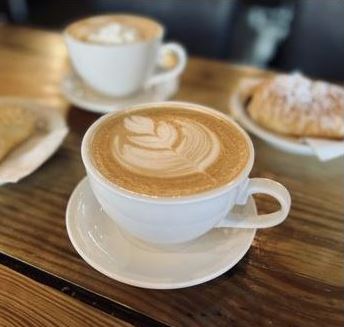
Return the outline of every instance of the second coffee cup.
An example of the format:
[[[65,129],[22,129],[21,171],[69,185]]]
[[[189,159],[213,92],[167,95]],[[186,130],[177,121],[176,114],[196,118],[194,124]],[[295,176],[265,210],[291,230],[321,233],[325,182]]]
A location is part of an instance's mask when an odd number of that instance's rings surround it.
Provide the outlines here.
[[[161,44],[164,34],[164,27],[154,20],[140,16],[116,14],[112,15],[96,16],[80,20],[69,25],[63,33],[73,67],[85,83],[97,91],[106,95],[118,97],[128,96],[144,88],[150,87],[177,77],[184,70],[187,59],[186,53],[183,47],[176,43]],[[160,57],[167,52],[172,52],[177,58],[175,66],[167,71],[155,72]]]

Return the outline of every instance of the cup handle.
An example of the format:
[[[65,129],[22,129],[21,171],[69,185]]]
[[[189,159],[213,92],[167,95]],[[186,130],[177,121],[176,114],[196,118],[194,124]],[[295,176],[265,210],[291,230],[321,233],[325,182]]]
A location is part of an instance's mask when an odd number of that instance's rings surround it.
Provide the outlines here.
[[[279,183],[266,178],[253,178],[251,179],[247,179],[246,184],[243,185],[236,200],[236,204],[242,205],[246,204],[249,196],[256,193],[262,193],[270,195],[276,199],[280,204],[281,208],[279,210],[272,213],[259,215],[257,214],[233,214],[229,213],[216,227],[254,228],[268,228],[282,223],[288,215],[291,203],[291,198],[287,189]]]
[[[146,84],[147,89],[148,88],[157,84],[168,81],[176,77],[182,73],[185,68],[187,61],[187,55],[185,49],[180,44],[171,42],[172,43],[168,43],[161,45],[159,53],[159,57],[163,56],[163,54],[169,51],[173,52],[177,56],[178,60],[177,64],[170,70],[159,73],[157,73],[149,78]]]

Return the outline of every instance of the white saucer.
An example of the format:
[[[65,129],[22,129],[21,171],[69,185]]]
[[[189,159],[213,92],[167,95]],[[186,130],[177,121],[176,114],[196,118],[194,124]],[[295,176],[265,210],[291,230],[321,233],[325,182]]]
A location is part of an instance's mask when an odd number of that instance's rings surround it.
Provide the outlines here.
[[[244,105],[245,98],[244,94],[247,88],[251,87],[255,84],[259,83],[260,80],[247,78],[242,80],[236,90],[231,96],[229,102],[229,106],[230,112],[235,120],[245,129],[256,136],[260,138],[274,147],[286,152],[302,155],[315,155],[310,145],[306,144],[304,140],[300,138],[294,138],[280,135],[267,130],[255,123],[248,115]]]
[[[95,269],[107,276],[123,283],[139,287],[154,289],[170,289],[181,288],[196,285],[214,279],[234,266],[247,252],[255,236],[255,229],[235,229],[223,228],[215,229],[196,240],[180,246],[175,249],[163,250],[147,245],[142,247],[140,241],[132,242],[102,210],[95,198],[88,184],[88,179],[84,178],[75,189],[71,196],[67,207],[66,218],[67,231],[72,244],[83,259]],[[256,212],[255,201],[251,198],[246,206],[236,207],[236,210],[243,210],[254,213]]]
[[[170,81],[156,85],[147,89],[143,89],[137,93],[131,96],[121,98],[117,98],[103,95],[95,91],[88,86],[71,70],[70,73],[64,76],[61,85],[61,90],[66,99],[70,101],[74,105],[82,109],[93,112],[102,114],[119,110],[123,108],[138,104],[153,102],[165,101],[171,97],[177,92],[179,84],[179,79],[171,79]]]

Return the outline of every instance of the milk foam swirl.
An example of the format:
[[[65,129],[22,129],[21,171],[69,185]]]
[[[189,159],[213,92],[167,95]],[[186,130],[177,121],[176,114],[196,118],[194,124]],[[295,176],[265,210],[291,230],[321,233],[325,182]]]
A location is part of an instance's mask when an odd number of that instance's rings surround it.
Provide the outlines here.
[[[87,40],[93,42],[107,44],[118,44],[131,43],[137,41],[139,36],[136,29],[129,26],[124,25],[117,23],[113,22],[100,27],[88,35]]]
[[[220,143],[218,137],[209,129],[201,123],[188,119],[176,119],[172,121],[154,120],[147,117],[136,115],[132,115],[122,120],[127,133],[124,135],[115,135],[113,142],[113,154],[118,162],[129,170],[142,175],[154,177],[163,177],[170,178],[183,176],[195,173],[204,173],[209,166],[215,162],[219,155],[220,151]]]

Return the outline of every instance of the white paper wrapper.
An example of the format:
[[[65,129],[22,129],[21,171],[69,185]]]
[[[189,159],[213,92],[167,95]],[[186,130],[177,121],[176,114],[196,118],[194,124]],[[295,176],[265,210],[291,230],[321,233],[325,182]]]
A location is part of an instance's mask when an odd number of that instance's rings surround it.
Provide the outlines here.
[[[309,138],[305,138],[305,142],[311,147],[313,151],[316,155],[321,161],[327,161],[341,156],[344,155],[344,141],[337,141],[321,139]]]
[[[15,183],[32,173],[38,168],[56,151],[63,141],[68,132],[68,128],[62,113],[52,107],[47,106],[37,101],[31,99],[19,98],[0,97],[0,107],[6,105],[18,105],[33,111],[38,118],[39,123],[36,132],[23,143],[10,152],[0,163],[0,185],[11,183]]]
[[[328,161],[344,155],[344,141],[331,140],[327,139],[303,138],[297,138],[284,136],[270,131],[262,127],[250,118],[245,108],[245,99],[246,99],[250,89],[260,83],[262,79],[256,78],[243,78],[239,83],[237,88],[231,96],[229,102],[230,111],[234,118],[246,129],[253,134],[270,144],[284,151],[304,155],[316,155],[320,161]]]

